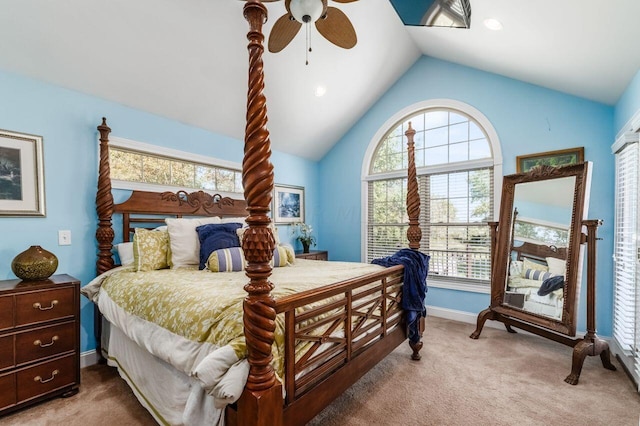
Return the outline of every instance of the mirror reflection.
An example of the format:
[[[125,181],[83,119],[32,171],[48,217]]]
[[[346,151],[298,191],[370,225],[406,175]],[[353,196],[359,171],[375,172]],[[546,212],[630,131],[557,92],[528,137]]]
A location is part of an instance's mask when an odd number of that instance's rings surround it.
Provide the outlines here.
[[[504,304],[514,308],[556,320],[561,320],[565,301],[565,285],[567,266],[567,257],[576,180],[575,176],[529,182],[516,183],[515,188],[510,236],[510,246],[504,296]]]

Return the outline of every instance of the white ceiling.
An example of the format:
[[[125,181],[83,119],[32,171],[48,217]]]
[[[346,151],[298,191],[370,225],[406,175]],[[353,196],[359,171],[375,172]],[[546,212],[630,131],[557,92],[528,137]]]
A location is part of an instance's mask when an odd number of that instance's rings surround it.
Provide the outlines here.
[[[284,51],[276,54],[264,53],[267,104],[272,148],[311,159],[320,159],[404,72],[423,54],[481,69],[608,104],[614,104],[640,67],[640,50],[635,46],[640,38],[640,0],[540,0],[530,1],[498,0],[472,0],[471,30],[403,26],[388,0],[363,0],[348,4],[328,3],[348,14],[358,34],[358,45],[349,51],[333,46],[314,31],[309,65],[305,65],[304,35],[302,31]],[[246,34],[248,26],[242,15],[243,0],[2,0],[0,19],[0,69],[22,74],[153,113],[242,140],[244,133],[248,59]],[[284,12],[284,2],[266,3],[270,15],[265,34]],[[495,17],[505,25],[501,32],[488,31],[481,23],[487,17]],[[317,85],[326,86],[327,94],[319,98],[313,94]]]

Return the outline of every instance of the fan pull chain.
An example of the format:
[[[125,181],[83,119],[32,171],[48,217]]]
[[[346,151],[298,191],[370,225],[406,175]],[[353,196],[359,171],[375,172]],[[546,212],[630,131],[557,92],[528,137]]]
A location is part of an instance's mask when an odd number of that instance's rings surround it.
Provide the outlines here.
[[[309,64],[309,53],[313,50],[310,46],[311,40],[311,32],[309,29],[310,25],[311,24],[307,23],[305,24],[306,28],[306,62],[305,66]]]

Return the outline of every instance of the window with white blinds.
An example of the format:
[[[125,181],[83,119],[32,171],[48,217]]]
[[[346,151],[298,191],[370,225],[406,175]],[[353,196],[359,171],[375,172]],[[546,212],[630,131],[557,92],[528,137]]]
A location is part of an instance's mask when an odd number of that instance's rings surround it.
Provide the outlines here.
[[[408,217],[406,211],[406,173],[396,173],[407,168],[407,153],[405,132],[410,121],[415,131],[416,157],[421,205],[420,225],[422,230],[421,250],[431,256],[429,274],[440,278],[485,283],[489,280],[490,268],[490,246],[488,221],[493,220],[494,201],[492,150],[485,131],[473,118],[462,112],[449,109],[430,109],[416,113],[391,129],[379,143],[371,162],[367,186],[368,190],[367,223],[367,261],[395,253],[399,248],[408,247],[406,233],[408,226]]]
[[[615,155],[616,179],[615,204],[614,280],[614,323],[613,332],[615,340],[625,356],[628,369],[633,372],[636,380],[640,377],[640,292],[638,284],[638,254],[637,234],[640,229],[638,210],[639,170],[639,145],[637,141],[623,146]]]

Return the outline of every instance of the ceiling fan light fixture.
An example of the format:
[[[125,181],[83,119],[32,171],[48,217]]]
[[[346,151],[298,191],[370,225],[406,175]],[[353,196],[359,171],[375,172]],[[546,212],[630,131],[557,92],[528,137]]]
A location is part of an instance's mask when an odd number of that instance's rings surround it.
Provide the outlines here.
[[[321,0],[291,0],[289,7],[292,16],[300,23],[309,23],[317,21],[322,16],[324,8],[323,1]]]

